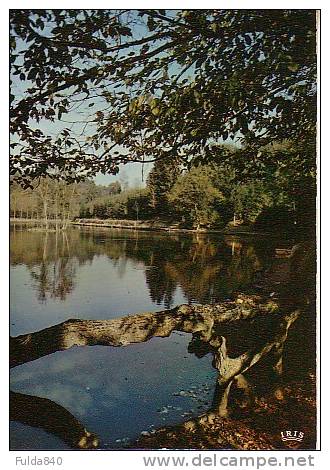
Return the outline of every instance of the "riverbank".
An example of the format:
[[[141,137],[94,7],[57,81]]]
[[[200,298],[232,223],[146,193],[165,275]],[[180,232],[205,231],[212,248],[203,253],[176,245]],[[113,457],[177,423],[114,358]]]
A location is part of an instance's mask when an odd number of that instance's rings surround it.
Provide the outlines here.
[[[214,233],[223,234],[246,235],[270,235],[270,232],[262,232],[254,230],[252,226],[233,226],[222,229],[208,229],[204,228],[196,229],[190,229],[182,227],[179,222],[173,222],[163,221],[159,219],[147,220],[124,220],[108,219],[104,220],[98,219],[78,219],[71,222],[72,225],[81,226],[100,227],[122,229],[154,231],[178,232],[183,233]]]
[[[212,412],[203,415],[173,427],[165,427],[143,435],[130,447],[137,449],[193,449],[206,450],[217,449],[240,450],[313,450],[316,446],[316,395],[315,374],[309,373],[304,380],[297,380],[282,384],[280,388],[263,396],[255,397],[254,407],[237,409],[231,417],[223,418]],[[298,430],[303,436],[303,440],[283,440],[281,432],[288,430]]]
[[[231,235],[242,235],[265,236],[271,236],[273,232],[256,230],[253,226],[246,225],[228,226],[222,229],[198,228],[200,229],[187,228],[183,227],[179,222],[171,222],[159,219],[141,220],[119,219],[76,219],[68,223],[68,225],[79,226],[97,227],[128,230],[153,231],[175,232],[182,233],[218,234]],[[28,219],[10,218],[10,224],[25,224],[41,226],[45,224],[43,220],[33,219]],[[49,225],[61,224],[61,220],[48,220]]]

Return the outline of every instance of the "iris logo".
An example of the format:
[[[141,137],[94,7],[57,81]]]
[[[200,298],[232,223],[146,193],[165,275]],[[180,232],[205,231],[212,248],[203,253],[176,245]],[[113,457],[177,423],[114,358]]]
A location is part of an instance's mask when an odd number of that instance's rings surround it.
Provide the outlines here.
[[[304,437],[304,433],[300,431],[285,430],[287,431],[281,431],[281,437],[282,441],[295,441],[302,442],[302,441]]]

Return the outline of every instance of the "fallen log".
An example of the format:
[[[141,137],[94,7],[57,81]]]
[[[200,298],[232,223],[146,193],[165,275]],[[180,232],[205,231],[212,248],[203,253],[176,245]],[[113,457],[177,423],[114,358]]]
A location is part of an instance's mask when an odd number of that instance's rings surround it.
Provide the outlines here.
[[[228,416],[229,391],[234,381],[247,391],[248,385],[244,373],[266,356],[272,356],[273,372],[279,376],[282,372],[281,364],[283,350],[289,328],[299,315],[299,310],[284,312],[276,302],[256,296],[241,295],[235,300],[216,305],[182,305],[173,309],[154,313],[145,313],[108,320],[70,320],[40,331],[12,338],[10,342],[11,367],[35,360],[46,355],[76,346],[84,346],[99,345],[120,347],[135,343],[144,342],[155,336],[167,338],[174,330],[193,334],[190,349],[193,353],[197,343],[203,343],[212,351],[214,358],[213,365],[219,372],[213,403],[212,412],[222,417]],[[86,431],[82,424],[65,409],[50,400],[18,394],[11,394],[11,419],[42,428],[57,435],[74,448],[92,448],[98,444],[97,437]],[[240,341],[236,338],[240,330]]]
[[[175,330],[190,333],[199,333],[207,342],[210,338],[214,324],[228,324],[243,320],[252,319],[258,316],[267,316],[271,314],[280,316],[280,306],[274,301],[256,296],[249,296],[241,295],[234,301],[230,301],[215,305],[181,305],[165,311],[143,313],[107,320],[89,320],[71,319],[43,330],[10,338],[10,366],[13,367],[23,363],[32,361],[52,353],[68,349],[74,346],[90,346],[94,345],[117,346],[124,346],[134,343],[144,342],[155,336],[162,337],[167,337]]]

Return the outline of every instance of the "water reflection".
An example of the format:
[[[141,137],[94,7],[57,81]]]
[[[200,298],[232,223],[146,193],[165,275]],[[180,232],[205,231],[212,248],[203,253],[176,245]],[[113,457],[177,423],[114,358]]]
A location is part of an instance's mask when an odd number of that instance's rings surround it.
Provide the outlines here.
[[[27,362],[13,369],[11,375],[12,389],[17,393],[47,399],[69,411],[81,424],[80,429],[85,427],[99,436],[102,448],[122,448],[128,438],[133,441],[141,432],[180,422],[208,409],[211,403],[216,373],[212,368],[210,354],[199,360],[192,354],[186,354],[191,334],[173,333],[167,338],[151,338],[148,342],[132,345],[126,348],[119,348],[99,346],[74,348],[52,354],[32,362]],[[39,449],[46,448],[43,431],[32,430],[35,436],[35,448]],[[18,438],[16,430],[11,437],[16,440],[16,449],[22,449],[26,440],[26,435],[21,430]],[[40,424],[50,421],[47,416],[55,408],[49,403],[49,411],[45,411],[44,417],[39,416]],[[12,408],[16,420],[22,420],[13,401]],[[67,413],[61,412],[57,419],[67,420]],[[71,436],[70,426],[62,426],[68,430],[67,439]],[[195,390],[195,395],[188,394],[189,390]],[[30,427],[28,431],[32,435]]]
[[[48,294],[52,298],[58,298],[64,301],[66,297],[74,288],[74,279],[76,274],[77,264],[77,260],[70,256],[70,247],[66,232],[56,233],[54,246],[49,246],[51,241],[47,232],[43,241],[43,253],[41,262],[36,266],[29,267],[30,272],[38,293],[38,298],[40,302],[46,302]]]
[[[234,291],[242,289],[250,284],[256,273],[269,265],[272,259],[275,242],[259,240],[251,241],[229,237],[224,238],[198,234],[186,236],[110,230],[106,232],[101,230],[73,229],[66,233],[54,233],[20,230],[16,226],[11,235],[11,265],[25,264],[28,268],[40,302],[46,302],[48,297],[63,300],[75,289],[75,279],[79,267],[92,263],[100,257],[104,256],[112,266],[116,268],[117,276],[122,279],[127,275],[128,260],[137,269],[143,269],[150,298],[154,303],[169,308],[173,306],[176,290],[180,289],[185,301],[202,303],[215,302],[229,297]]]
[[[269,361],[264,376],[258,375],[257,387],[270,383],[270,376],[279,377],[286,334],[295,320],[294,311],[273,316],[267,321],[243,323],[237,318],[236,325],[220,321],[219,312],[203,311],[195,304],[214,304],[230,297],[233,292],[246,289],[256,276],[272,263],[276,244],[274,240],[260,238],[255,240],[235,237],[151,233],[102,229],[73,228],[66,233],[30,231],[16,225],[11,232],[12,299],[11,319],[12,323],[11,360],[15,369],[12,376],[11,417],[17,423],[39,427],[58,436],[71,447],[91,448],[100,445],[94,431],[104,443],[115,447],[113,430],[122,432],[116,438],[126,437],[127,423],[134,422],[133,438],[152,423],[161,426],[163,418],[174,417],[165,424],[174,424],[204,412],[225,416],[231,407],[230,395],[239,388],[246,399],[251,395],[248,380],[252,362],[257,358]],[[315,337],[308,319],[295,343],[294,370],[303,370],[308,360],[316,356],[300,339],[306,337],[312,345]],[[155,310],[155,304],[168,309],[182,303],[188,304],[186,313],[173,309],[157,314],[122,316],[126,313]],[[143,349],[114,347],[133,343],[143,343]],[[107,320],[72,320],[61,323],[67,318],[103,319]],[[192,408],[193,394],[197,396],[198,408]],[[176,408],[178,400],[186,400],[180,411]],[[205,381],[208,388],[207,400],[202,393]],[[189,381],[188,392],[181,377]],[[86,387],[91,388],[96,398],[92,398]],[[168,338],[158,344],[159,336]],[[173,340],[178,331],[183,335]],[[75,345],[85,347],[67,349]],[[242,309],[244,303],[234,308]],[[225,375],[231,370],[235,375]]]
[[[10,419],[34,427],[40,428],[58,437],[71,448],[85,449],[90,448],[96,448],[100,445],[97,436],[87,431],[84,427],[68,410],[49,399],[20,393],[10,392]]]

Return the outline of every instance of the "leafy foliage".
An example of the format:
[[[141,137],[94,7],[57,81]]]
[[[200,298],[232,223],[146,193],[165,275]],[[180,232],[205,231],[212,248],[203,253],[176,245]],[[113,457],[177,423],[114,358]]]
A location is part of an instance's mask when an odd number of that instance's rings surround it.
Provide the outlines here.
[[[65,179],[69,182],[95,175],[98,171],[116,173],[120,163],[179,158],[188,165],[211,161],[217,153],[217,144],[232,140],[241,141],[241,154],[230,160],[230,154],[223,152],[222,159],[228,161],[243,179],[253,171],[264,178],[277,171],[295,172],[304,178],[315,171],[316,77],[315,12],[310,10],[11,10],[11,48],[12,94],[11,117],[12,146],[11,171],[17,181],[27,185],[36,177],[47,175]],[[278,161],[266,145],[288,139],[295,149],[295,157],[290,152]]]
[[[179,179],[172,189],[168,197],[171,204],[173,204],[174,210],[182,219],[184,223],[195,228],[202,226],[211,226],[220,221],[218,212],[215,209],[215,203],[224,201],[224,198],[220,191],[214,187],[211,181],[208,167],[202,167],[193,169]]]
[[[147,183],[147,187],[149,190],[151,199],[150,203],[152,208],[155,213],[161,216],[167,215],[170,211],[170,204],[168,198],[171,189],[178,179],[180,172],[180,167],[177,158],[172,160],[162,160],[156,161],[148,176]]]

